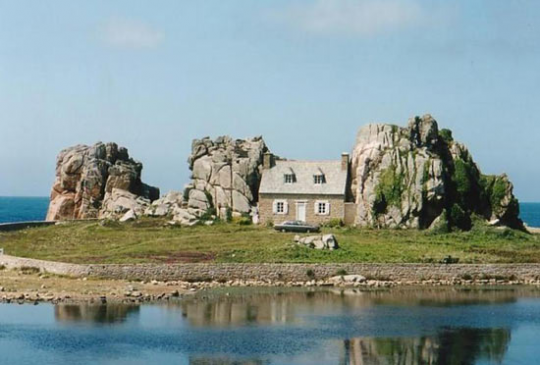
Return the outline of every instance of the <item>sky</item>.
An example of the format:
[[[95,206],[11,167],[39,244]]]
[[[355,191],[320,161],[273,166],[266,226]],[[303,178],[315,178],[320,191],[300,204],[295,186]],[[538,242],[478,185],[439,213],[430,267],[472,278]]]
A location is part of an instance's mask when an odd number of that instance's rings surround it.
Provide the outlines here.
[[[160,187],[163,192],[182,189],[190,174],[187,162],[192,139],[208,136],[232,135],[235,139],[262,135],[271,150],[281,156],[298,159],[338,159],[342,151],[351,151],[358,128],[370,122],[384,122],[405,125],[410,117],[431,113],[442,128],[452,128],[456,139],[466,144],[484,173],[507,173],[514,183],[516,196],[523,201],[540,201],[540,21],[540,1],[529,0],[426,0],[227,0],[183,1],[103,0],[83,1],[63,0],[0,0],[0,196],[47,196],[54,180],[56,154],[71,145],[113,141],[129,149],[130,155],[144,164],[143,181]]]

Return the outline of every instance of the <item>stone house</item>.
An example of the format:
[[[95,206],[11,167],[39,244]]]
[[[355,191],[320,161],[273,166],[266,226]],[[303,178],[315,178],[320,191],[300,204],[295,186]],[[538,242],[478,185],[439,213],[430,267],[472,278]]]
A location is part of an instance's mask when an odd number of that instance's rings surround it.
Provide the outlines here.
[[[349,157],[347,153],[342,154],[341,160],[329,161],[310,161],[276,160],[272,154],[266,153],[263,159],[263,168],[261,182],[259,189],[259,199],[258,206],[260,222],[264,224],[270,222],[277,224],[291,220],[298,220],[313,224],[322,224],[334,219],[342,220],[346,224],[354,223],[355,204],[348,201],[350,196],[348,192],[350,179],[349,174],[350,169]]]

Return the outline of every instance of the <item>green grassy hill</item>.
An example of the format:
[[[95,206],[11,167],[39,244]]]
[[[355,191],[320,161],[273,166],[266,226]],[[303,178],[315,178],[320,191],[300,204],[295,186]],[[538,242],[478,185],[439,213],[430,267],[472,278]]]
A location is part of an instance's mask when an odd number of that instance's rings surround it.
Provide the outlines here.
[[[294,234],[277,232],[270,228],[257,226],[219,223],[212,226],[178,227],[168,226],[165,221],[157,219],[144,219],[131,223],[119,223],[79,222],[39,228],[33,228],[15,232],[0,233],[0,248],[4,248],[6,254],[34,258],[75,263],[146,263],[215,262],[288,263],[370,262],[375,263],[421,263],[437,262],[448,255],[459,258],[461,263],[487,263],[540,262],[540,236],[507,229],[498,229],[480,226],[468,232],[436,233],[424,231],[380,230],[345,228],[324,229],[324,233],[335,233],[341,248],[335,251],[319,251],[293,245]]]

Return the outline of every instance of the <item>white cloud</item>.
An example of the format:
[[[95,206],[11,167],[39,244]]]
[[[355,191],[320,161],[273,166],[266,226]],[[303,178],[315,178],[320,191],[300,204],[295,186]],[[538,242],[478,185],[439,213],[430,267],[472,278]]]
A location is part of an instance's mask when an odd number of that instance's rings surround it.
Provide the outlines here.
[[[364,36],[370,36],[411,27],[425,19],[426,11],[416,0],[316,0],[312,2],[293,5],[276,14],[278,19],[290,25],[310,33],[327,34],[344,34]]]
[[[154,48],[160,44],[163,41],[164,37],[163,33],[155,29],[149,25],[139,21],[126,19],[111,19],[101,26],[99,30],[101,40],[108,45],[116,48],[129,49],[145,49]]]

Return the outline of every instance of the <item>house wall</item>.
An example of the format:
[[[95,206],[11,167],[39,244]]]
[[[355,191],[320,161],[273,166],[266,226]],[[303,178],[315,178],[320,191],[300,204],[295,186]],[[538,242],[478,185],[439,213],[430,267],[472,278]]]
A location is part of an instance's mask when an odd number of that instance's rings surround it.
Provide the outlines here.
[[[296,220],[296,201],[307,201],[306,212],[306,222],[312,224],[321,224],[327,222],[332,219],[339,219],[343,220],[345,216],[345,199],[344,195],[338,196],[312,195],[272,194],[261,194],[259,197],[259,218],[261,223],[264,224],[271,222],[275,224],[279,224],[285,221],[292,220]],[[315,202],[320,200],[327,201],[330,203],[330,211],[328,215],[316,215],[314,208]],[[273,204],[276,199],[288,201],[288,210],[287,214],[273,214]]]

